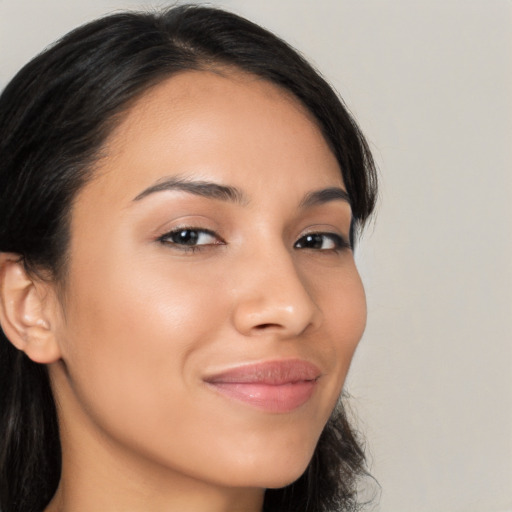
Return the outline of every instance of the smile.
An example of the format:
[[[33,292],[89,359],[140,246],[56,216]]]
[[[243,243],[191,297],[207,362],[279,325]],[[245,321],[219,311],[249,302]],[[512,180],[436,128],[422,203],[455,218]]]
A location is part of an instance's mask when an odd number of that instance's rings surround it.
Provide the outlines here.
[[[228,398],[243,402],[262,410],[273,413],[285,413],[290,412],[304,404],[311,398],[318,380],[321,375],[320,371],[314,364],[301,360],[285,360],[246,365],[233,368],[219,374],[203,379],[207,384],[216,391]]]

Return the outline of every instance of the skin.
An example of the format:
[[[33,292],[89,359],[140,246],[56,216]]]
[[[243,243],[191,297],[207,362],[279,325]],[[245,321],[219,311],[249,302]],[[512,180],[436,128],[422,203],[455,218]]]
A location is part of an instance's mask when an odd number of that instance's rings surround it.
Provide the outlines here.
[[[272,84],[242,73],[184,72],[149,90],[130,110],[109,139],[93,179],[78,193],[71,215],[71,238],[66,278],[50,323],[57,354],[49,368],[58,408],[63,450],[63,469],[60,487],[46,512],[125,511],[261,511],[264,488],[285,486],[300,476],[308,464],[320,434],[338,398],[355,349],[363,333],[366,316],[365,296],[350,247],[337,247],[337,236],[348,240],[351,217],[350,204],[339,198],[304,207],[300,205],[309,193],[329,187],[344,188],[341,169],[315,123],[295,99]],[[204,384],[205,376],[247,363],[302,358],[320,367],[322,374],[309,401],[287,413],[268,412],[219,394]],[[243,196],[236,201],[201,196],[182,190],[144,191],[165,179],[178,177],[236,187]],[[179,244],[166,233],[184,227],[206,229],[194,250]],[[313,249],[300,246],[305,234],[327,233]]]

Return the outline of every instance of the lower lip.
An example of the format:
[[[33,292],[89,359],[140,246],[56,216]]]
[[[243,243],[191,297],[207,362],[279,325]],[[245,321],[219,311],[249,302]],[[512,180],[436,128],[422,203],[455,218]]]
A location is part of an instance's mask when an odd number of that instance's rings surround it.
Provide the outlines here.
[[[300,381],[298,382],[275,385],[260,383],[226,383],[222,382],[212,383],[208,384],[222,394],[228,397],[248,404],[259,409],[269,412],[276,413],[283,413],[290,412],[304,404],[311,398],[315,387],[316,381]]]

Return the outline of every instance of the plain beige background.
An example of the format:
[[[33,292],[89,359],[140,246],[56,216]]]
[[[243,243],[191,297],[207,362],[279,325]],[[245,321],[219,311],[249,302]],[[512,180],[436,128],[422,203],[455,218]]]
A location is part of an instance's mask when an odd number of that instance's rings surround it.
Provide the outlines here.
[[[370,227],[358,250],[357,259],[367,288],[369,311],[368,329],[356,356],[347,387],[367,438],[373,473],[383,488],[380,503],[373,509],[383,512],[512,512],[512,2],[507,0],[226,0],[214,3],[241,13],[277,32],[309,57],[342,94],[371,142],[381,172],[381,195],[377,222]],[[98,15],[118,9],[169,4],[124,0],[0,0],[0,87],[37,51],[70,29]]]

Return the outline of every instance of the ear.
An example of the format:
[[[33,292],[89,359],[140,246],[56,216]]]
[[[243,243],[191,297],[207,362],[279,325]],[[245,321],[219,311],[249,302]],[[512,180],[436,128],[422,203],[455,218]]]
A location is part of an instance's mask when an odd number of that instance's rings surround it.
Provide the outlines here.
[[[0,253],[0,323],[5,334],[14,346],[25,353],[33,362],[49,364],[60,359],[60,350],[53,329],[57,322],[56,313],[56,297],[51,284],[35,279],[27,274],[22,261],[19,255],[10,253]]]

